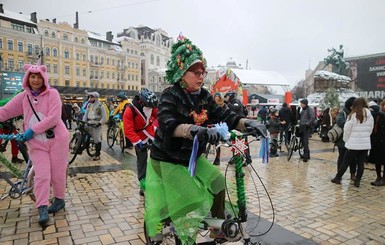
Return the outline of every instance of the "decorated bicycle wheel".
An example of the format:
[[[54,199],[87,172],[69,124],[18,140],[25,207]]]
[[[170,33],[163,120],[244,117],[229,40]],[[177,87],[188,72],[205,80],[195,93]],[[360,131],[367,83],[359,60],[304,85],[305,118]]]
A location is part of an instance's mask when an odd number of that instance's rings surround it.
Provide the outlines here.
[[[107,130],[107,143],[110,149],[111,148],[114,146],[116,139],[117,132],[117,128],[115,127],[109,127]]]

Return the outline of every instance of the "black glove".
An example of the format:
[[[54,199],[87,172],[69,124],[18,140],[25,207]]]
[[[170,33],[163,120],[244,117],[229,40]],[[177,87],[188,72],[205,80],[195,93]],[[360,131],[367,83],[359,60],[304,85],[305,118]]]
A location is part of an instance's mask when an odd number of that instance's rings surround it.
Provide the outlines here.
[[[193,136],[197,135],[199,141],[203,141],[207,142],[211,144],[217,144],[219,141],[221,136],[219,130],[216,128],[209,128],[193,125],[191,128],[191,135]]]
[[[267,130],[265,125],[263,124],[261,124],[254,120],[246,120],[244,124],[248,132],[249,131],[254,131],[254,130],[260,135],[265,138],[267,138]]]

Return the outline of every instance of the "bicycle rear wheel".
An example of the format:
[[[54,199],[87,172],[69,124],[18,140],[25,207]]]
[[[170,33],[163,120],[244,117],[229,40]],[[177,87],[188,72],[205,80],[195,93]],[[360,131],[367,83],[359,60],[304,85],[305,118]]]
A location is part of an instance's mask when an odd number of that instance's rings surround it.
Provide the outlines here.
[[[68,157],[69,162],[67,163],[71,164],[75,159],[77,155],[81,152],[82,136],[80,132],[75,132],[72,137],[69,144],[69,159]]]
[[[125,144],[125,138],[124,134],[122,130],[119,130],[119,143],[121,150],[122,154],[124,152]]]
[[[117,128],[115,127],[109,127],[107,130],[107,143],[110,149],[111,148],[114,146],[116,140]]]
[[[288,162],[290,160],[292,156],[296,145],[297,139],[295,135],[294,134],[291,138],[288,149],[288,153],[287,158]]]
[[[301,158],[303,158],[304,154],[304,148],[302,142],[302,140],[300,140],[298,146],[298,151]]]

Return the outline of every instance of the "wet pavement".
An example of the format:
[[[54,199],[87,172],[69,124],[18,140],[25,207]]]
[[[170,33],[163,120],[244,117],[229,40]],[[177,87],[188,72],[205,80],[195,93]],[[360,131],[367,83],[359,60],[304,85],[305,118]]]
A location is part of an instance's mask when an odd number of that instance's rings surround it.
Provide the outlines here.
[[[300,160],[298,153],[295,153],[290,161],[286,161],[286,152],[280,153],[280,157],[270,159],[270,163],[263,165],[257,155],[259,148],[259,142],[251,143],[253,161],[252,165],[268,190],[269,196],[263,191],[263,185],[258,182],[255,173],[247,174],[246,181],[251,190],[247,192],[250,222],[250,228],[259,221],[258,226],[253,234],[261,234],[269,228],[275,214],[273,228],[265,235],[252,238],[252,241],[264,244],[385,244],[385,187],[376,187],[369,185],[375,178],[374,165],[367,164],[361,185],[358,189],[351,184],[349,172],[345,174],[341,186],[330,182],[336,171],[337,152],[332,152],[333,144],[321,142],[316,134],[310,141],[311,159],[306,164]],[[139,189],[135,170],[136,166],[134,150],[122,154],[116,145],[111,149],[105,148],[107,142],[103,142],[103,150],[100,161],[94,161],[85,153],[79,156],[71,166],[71,174],[67,180],[66,209],[50,216],[50,225],[43,230],[37,223],[37,210],[28,196],[16,199],[7,198],[0,201],[0,245],[35,244],[144,244],[143,229],[143,198],[139,194]],[[231,154],[229,149],[222,148],[221,168],[224,172]],[[5,180],[0,180],[0,196],[6,194],[9,188]],[[270,204],[269,195],[273,204],[274,212]],[[4,167],[0,166],[0,172],[4,171]],[[253,169],[246,166],[245,170]],[[208,159],[214,159],[211,154]]]

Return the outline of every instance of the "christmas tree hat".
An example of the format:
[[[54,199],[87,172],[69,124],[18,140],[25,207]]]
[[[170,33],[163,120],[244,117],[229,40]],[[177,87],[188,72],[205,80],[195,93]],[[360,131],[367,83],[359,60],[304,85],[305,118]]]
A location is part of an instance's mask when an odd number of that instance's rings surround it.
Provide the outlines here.
[[[173,44],[171,51],[171,57],[167,64],[166,77],[167,81],[171,84],[178,82],[187,70],[193,65],[199,62],[203,63],[203,66],[206,67],[206,61],[203,57],[201,50],[199,48],[192,44],[190,40],[184,37],[180,34],[175,44]]]

